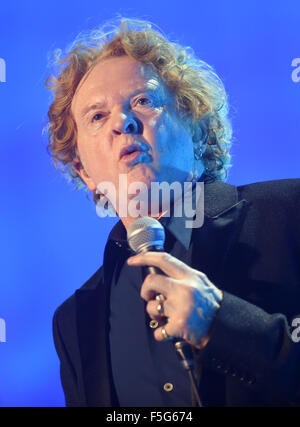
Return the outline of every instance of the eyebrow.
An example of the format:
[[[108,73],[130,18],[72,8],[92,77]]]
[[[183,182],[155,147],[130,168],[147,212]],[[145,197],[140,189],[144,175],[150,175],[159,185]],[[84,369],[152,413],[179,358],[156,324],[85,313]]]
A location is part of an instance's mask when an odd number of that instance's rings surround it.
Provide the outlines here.
[[[97,102],[91,105],[86,106],[86,107],[81,110],[80,117],[85,117],[88,112],[91,111],[104,108],[106,104],[105,103],[104,101],[99,101],[101,102]]]
[[[91,111],[99,109],[105,108],[106,104],[106,102],[104,101],[101,101],[94,103],[85,107],[81,110],[80,117],[83,118]],[[131,98],[143,92],[157,92],[159,86],[153,88],[145,86],[136,90],[131,94],[130,94],[129,98]]]

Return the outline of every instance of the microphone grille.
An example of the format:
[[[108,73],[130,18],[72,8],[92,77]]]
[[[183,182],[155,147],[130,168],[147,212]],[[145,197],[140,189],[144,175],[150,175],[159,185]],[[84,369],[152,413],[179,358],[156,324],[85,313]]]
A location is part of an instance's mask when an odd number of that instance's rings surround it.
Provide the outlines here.
[[[158,220],[151,217],[141,217],[132,223],[128,230],[127,235],[128,244],[133,251],[137,253],[144,251],[153,246],[158,247],[164,247],[165,239],[165,232],[163,227]]]

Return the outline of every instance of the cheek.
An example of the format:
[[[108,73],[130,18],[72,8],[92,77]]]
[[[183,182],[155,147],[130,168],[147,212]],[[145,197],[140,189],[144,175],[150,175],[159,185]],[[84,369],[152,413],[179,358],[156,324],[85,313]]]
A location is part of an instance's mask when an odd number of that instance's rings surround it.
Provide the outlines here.
[[[103,150],[99,142],[99,138],[90,136],[82,138],[78,137],[78,146],[80,155],[85,167],[87,172],[96,184],[101,181],[107,180],[111,180],[112,166],[112,151],[108,150]],[[110,164],[110,168],[106,166]]]
[[[165,114],[157,123],[156,131],[157,139],[157,151],[161,153],[167,153],[171,155],[167,158],[166,155],[166,160],[177,163],[177,161],[182,162],[189,162],[193,153],[193,145],[190,133],[183,126],[178,120],[174,120],[173,116]]]
[[[164,108],[162,107],[158,107],[160,108],[155,108],[153,112],[152,110],[151,116],[146,119],[146,121],[148,128],[151,133],[155,133],[157,132],[157,128],[162,124],[165,115],[163,114]]]
[[[82,160],[85,164],[89,172],[92,173],[94,162],[96,155],[95,151],[95,147],[90,139],[91,138],[80,138],[79,136],[78,141],[78,146],[80,155]]]

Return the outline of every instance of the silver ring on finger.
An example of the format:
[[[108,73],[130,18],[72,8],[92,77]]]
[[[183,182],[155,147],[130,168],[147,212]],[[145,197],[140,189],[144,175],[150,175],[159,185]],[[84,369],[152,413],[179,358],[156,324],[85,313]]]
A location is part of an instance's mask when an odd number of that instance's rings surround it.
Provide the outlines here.
[[[167,340],[169,337],[168,333],[167,333],[165,328],[162,328],[161,331],[162,335],[164,340]]]
[[[160,294],[156,295],[155,299],[158,301],[165,301],[166,299],[164,295],[163,294]]]
[[[156,309],[159,315],[162,316],[164,313],[164,309],[163,302],[161,302],[157,305]]]

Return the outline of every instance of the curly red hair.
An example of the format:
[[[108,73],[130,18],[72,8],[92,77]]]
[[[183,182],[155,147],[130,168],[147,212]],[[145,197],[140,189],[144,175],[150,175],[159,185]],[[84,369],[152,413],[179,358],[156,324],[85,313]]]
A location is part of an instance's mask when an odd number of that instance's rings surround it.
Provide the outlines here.
[[[79,157],[77,150],[77,133],[76,124],[71,112],[72,99],[79,84],[88,73],[99,61],[108,57],[127,55],[143,63],[149,63],[173,93],[176,100],[178,110],[186,120],[190,120],[193,129],[196,153],[198,141],[206,135],[207,148],[203,156],[203,160],[205,168],[205,178],[225,180],[230,166],[230,156],[229,152],[231,144],[232,130],[231,124],[228,118],[228,106],[227,97],[223,84],[211,66],[195,57],[191,49],[182,47],[167,40],[159,31],[153,30],[151,24],[145,21],[123,19],[108,31],[103,28],[79,35],[74,42],[66,51],[64,56],[61,51],[56,52],[55,62],[59,67],[57,76],[52,75],[47,78],[46,85],[53,93],[54,99],[48,111],[48,134],[49,140],[48,149],[53,158],[55,166],[63,172],[80,188],[84,183],[74,168],[72,162],[75,157]],[[94,197],[95,203],[99,197],[94,191]]]

